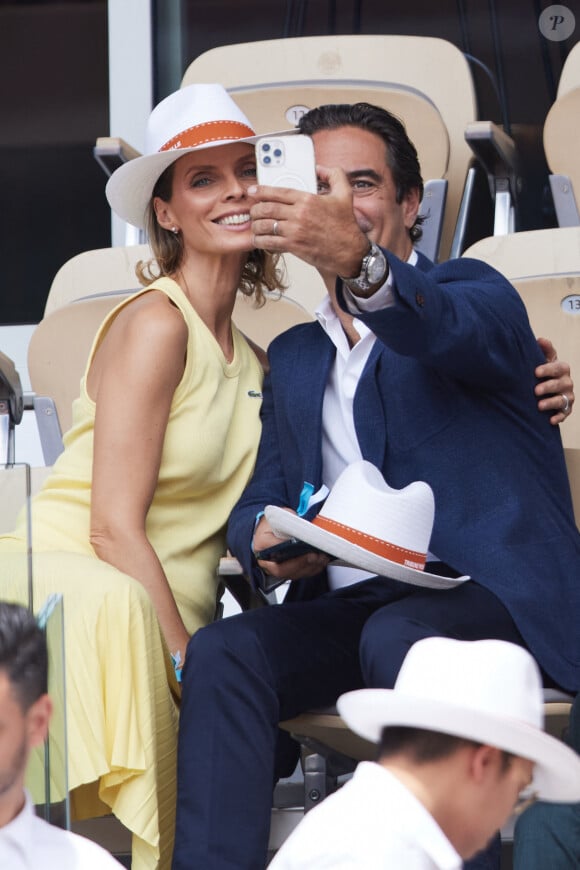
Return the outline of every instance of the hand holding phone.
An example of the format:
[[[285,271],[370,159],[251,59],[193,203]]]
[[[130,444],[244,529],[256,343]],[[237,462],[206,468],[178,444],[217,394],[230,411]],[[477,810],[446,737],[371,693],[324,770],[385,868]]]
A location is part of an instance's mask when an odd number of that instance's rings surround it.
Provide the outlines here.
[[[317,184],[313,144],[310,137],[299,134],[290,134],[277,136],[268,136],[260,138],[256,144],[257,178],[259,184],[279,187],[292,188],[312,193],[317,193]]]
[[[269,561],[279,563],[311,553],[320,553],[323,552],[311,545],[293,538],[290,538],[270,547],[255,552],[255,556],[258,560]]]

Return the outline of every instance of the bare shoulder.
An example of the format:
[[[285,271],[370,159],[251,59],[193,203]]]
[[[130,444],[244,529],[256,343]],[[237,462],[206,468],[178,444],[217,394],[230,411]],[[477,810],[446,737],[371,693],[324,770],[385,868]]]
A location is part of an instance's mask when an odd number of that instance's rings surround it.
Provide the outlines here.
[[[90,396],[95,401],[99,396],[103,379],[118,380],[119,372],[123,372],[123,382],[139,383],[144,377],[152,387],[154,378],[166,385],[177,385],[183,373],[187,351],[188,328],[181,312],[162,291],[152,291],[136,298],[124,306],[114,318],[96,351],[88,372],[87,387]]]
[[[119,313],[113,322],[110,329],[111,335],[117,333],[116,337],[122,340],[130,342],[150,342],[154,344],[170,341],[182,345],[187,344],[188,329],[182,313],[178,307],[161,291],[154,290],[138,297],[126,305]]]

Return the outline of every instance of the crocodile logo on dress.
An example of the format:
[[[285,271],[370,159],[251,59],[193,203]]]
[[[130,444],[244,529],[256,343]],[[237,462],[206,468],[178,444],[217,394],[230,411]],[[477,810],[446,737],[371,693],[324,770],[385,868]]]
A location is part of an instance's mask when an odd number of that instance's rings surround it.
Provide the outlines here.
[[[261,392],[254,390],[249,390],[247,394],[250,397],[255,398],[259,398],[261,399],[263,397]]]

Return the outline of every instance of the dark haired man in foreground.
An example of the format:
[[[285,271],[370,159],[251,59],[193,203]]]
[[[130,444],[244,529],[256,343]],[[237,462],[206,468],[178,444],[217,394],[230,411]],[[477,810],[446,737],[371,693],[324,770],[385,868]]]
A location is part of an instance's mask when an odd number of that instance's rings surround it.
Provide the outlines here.
[[[351,729],[364,738],[379,744],[378,763],[361,762],[351,781],[307,815],[287,840],[270,865],[273,870],[292,870],[336,867],[369,870],[394,867],[403,870],[460,870],[466,860],[483,848],[496,830],[513,814],[520,816],[535,800],[566,801],[580,800],[580,758],[570,749],[543,731],[543,696],[540,676],[533,658],[521,647],[494,640],[467,642],[441,638],[427,638],[416,643],[405,658],[393,689],[365,689],[340,697],[337,708]]]

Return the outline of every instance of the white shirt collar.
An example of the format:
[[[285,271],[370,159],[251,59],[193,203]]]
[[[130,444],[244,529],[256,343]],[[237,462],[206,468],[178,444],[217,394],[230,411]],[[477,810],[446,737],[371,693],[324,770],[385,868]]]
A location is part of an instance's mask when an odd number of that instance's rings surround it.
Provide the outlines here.
[[[384,788],[397,797],[399,834],[403,838],[419,843],[440,870],[460,870],[463,866],[462,860],[454,847],[423,803],[387,768],[375,762],[360,762],[354,775],[363,791],[373,793],[376,787],[379,791]]]
[[[30,795],[25,791],[25,802],[23,807],[19,813],[7,824],[0,828],[0,838],[10,842],[16,849],[24,855],[26,854],[26,844],[32,844],[34,840],[34,834],[33,829],[35,817],[35,813]]]
[[[315,316],[322,327],[338,350],[343,356],[348,354],[350,350],[347,338],[337,313],[328,294],[323,299],[315,311]],[[354,326],[362,342],[371,332],[367,326],[355,316],[354,319]]]
[[[346,302],[350,312],[354,318],[354,326],[362,341],[370,332],[369,328],[356,317],[356,309],[363,311],[372,311],[384,306],[392,296],[393,278],[390,270],[386,282],[367,300],[356,299],[350,292],[345,289]],[[314,312],[319,323],[338,349],[344,355],[343,345],[348,348],[348,343],[337,314],[332,304],[330,297],[327,293]],[[410,265],[416,265],[418,261],[418,254],[413,248],[406,262]]]

